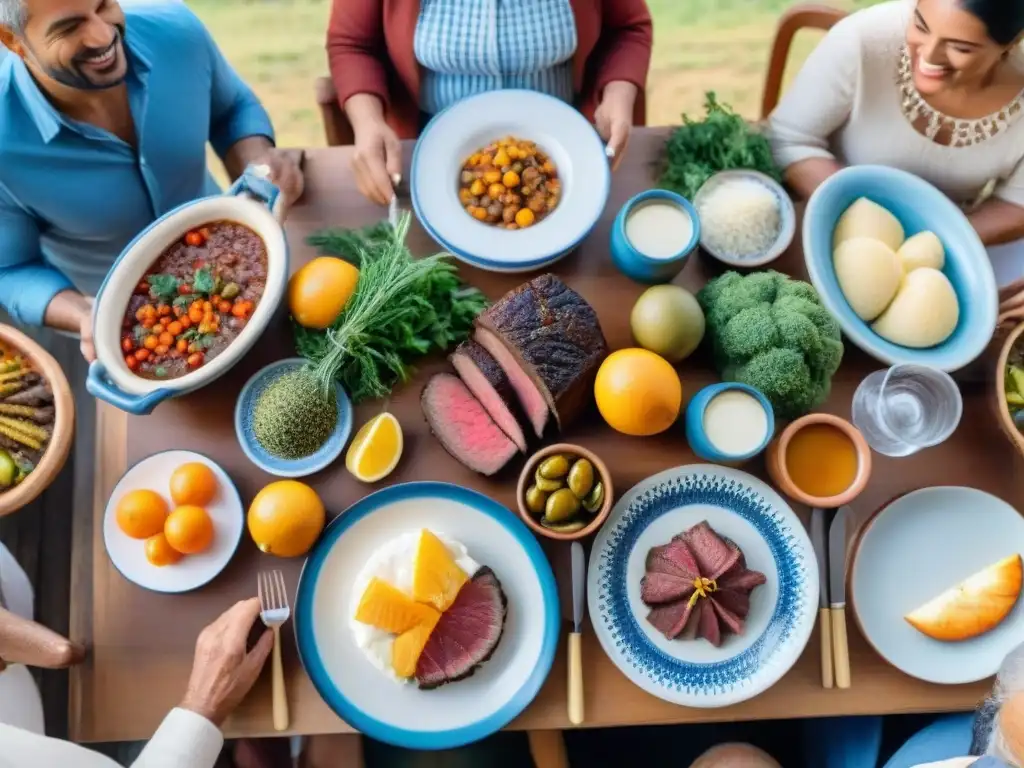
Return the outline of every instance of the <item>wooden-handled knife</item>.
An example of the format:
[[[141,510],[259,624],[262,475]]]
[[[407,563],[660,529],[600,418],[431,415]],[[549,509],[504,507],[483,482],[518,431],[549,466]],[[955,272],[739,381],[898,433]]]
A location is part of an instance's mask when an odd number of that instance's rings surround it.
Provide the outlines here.
[[[568,715],[571,724],[578,725],[584,721],[584,699],[581,648],[581,633],[584,608],[585,586],[585,557],[582,545],[578,541],[571,544],[572,599],[573,603],[573,629],[568,638]]]
[[[811,513],[810,535],[818,566],[819,588],[819,626],[822,687],[829,689],[834,686],[832,637],[831,632],[831,617],[829,599],[828,540],[825,509],[813,509]]]
[[[845,612],[846,600],[846,534],[850,513],[849,507],[842,507],[836,511],[829,529],[829,574],[831,629],[835,683],[839,689],[850,688],[851,682]]]

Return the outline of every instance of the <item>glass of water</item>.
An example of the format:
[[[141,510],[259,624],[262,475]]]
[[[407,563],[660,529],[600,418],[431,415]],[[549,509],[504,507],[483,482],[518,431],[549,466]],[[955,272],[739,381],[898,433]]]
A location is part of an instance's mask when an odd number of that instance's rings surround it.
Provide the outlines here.
[[[960,390],[952,378],[946,373],[928,366],[913,364],[899,364],[888,369],[874,372],[863,380],[854,394],[852,409],[852,420],[872,449],[885,456],[903,457],[942,443],[955,431],[961,419],[963,406]]]

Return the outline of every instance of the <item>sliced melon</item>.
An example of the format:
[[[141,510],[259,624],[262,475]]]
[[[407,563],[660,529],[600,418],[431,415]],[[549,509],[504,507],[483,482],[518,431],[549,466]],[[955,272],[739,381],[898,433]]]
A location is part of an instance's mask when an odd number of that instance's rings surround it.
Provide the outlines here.
[[[855,237],[841,243],[836,249],[833,256],[835,274],[841,290],[853,310],[862,320],[869,322],[880,316],[896,295],[905,274],[895,251],[882,242],[873,238]]]
[[[942,272],[923,266],[906,274],[900,289],[886,310],[872,325],[873,330],[887,340],[895,344],[911,348],[926,348],[935,346],[945,341],[955,331],[959,318],[959,306],[957,297],[951,283]]]
[[[918,268],[927,267],[940,270],[945,266],[945,250],[937,235],[929,231],[924,231],[907,239],[899,249],[898,256],[905,272],[910,272]]]
[[[447,547],[434,533],[424,529],[421,534],[415,557],[413,579],[412,595],[414,600],[430,605],[439,611],[444,612],[451,606],[463,585],[468,581],[469,576],[458,566]]]
[[[929,637],[944,641],[960,641],[975,637],[993,629],[1005,619],[1017,601],[1021,591],[1024,574],[1021,556],[1016,554],[999,561],[978,572],[905,616],[905,620],[918,630]]]
[[[409,678],[415,675],[419,658],[440,618],[440,613],[435,612],[434,617],[405,631],[396,638],[392,647],[392,666],[396,675],[403,678]]]
[[[400,590],[383,580],[375,577],[369,583],[356,610],[355,620],[393,634],[401,634],[423,623],[439,619],[440,615],[435,608],[415,601]]]
[[[879,240],[895,251],[899,250],[905,239],[904,229],[898,219],[890,212],[880,205],[866,198],[859,198],[840,216],[833,235],[833,248],[837,248],[842,242],[855,237],[866,237]]]

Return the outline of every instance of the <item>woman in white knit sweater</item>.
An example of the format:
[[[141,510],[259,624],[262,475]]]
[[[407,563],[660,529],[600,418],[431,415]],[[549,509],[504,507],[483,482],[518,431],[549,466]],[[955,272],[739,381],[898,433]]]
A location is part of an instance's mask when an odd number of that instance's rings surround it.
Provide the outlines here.
[[[815,49],[769,121],[769,133],[777,163],[784,169],[786,181],[797,194],[806,198],[830,175],[851,164],[880,164],[901,168],[928,180],[961,205],[989,251],[1000,287],[1005,289],[1024,278],[1024,47],[1024,0],[897,0],[858,11],[837,24]]]

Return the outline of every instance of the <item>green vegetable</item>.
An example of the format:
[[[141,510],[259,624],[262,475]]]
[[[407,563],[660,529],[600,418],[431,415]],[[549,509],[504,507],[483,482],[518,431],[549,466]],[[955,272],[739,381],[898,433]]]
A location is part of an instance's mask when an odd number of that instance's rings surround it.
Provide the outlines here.
[[[195,272],[193,279],[193,292],[208,295],[214,293],[215,281],[212,272],[209,267],[203,267]]]
[[[327,398],[323,395],[318,381],[311,368],[303,367],[283,374],[270,383],[257,399],[253,411],[253,428],[255,436],[260,445],[273,455],[287,459],[296,459],[311,455],[323,445],[334,429],[338,418],[335,391],[332,387]]]
[[[756,272],[745,276],[730,271],[710,281],[696,296],[706,316],[707,330],[706,339],[711,345],[716,365],[724,380],[743,382],[761,391],[770,401],[778,418],[797,418],[821,405],[829,395],[831,378],[841,364],[843,349],[838,324],[821,303],[813,286],[773,271]]]
[[[151,296],[165,303],[171,303],[178,294],[178,287],[179,283],[178,278],[172,275],[162,274],[156,274],[146,277],[148,284],[149,282]]]
[[[659,183],[661,187],[674,191],[691,201],[701,186],[716,172],[733,169],[749,169],[764,173],[777,181],[781,181],[781,175],[774,161],[768,140],[752,125],[726,105],[718,103],[714,91],[705,94],[706,117],[698,122],[683,114],[683,124],[674,130],[666,144],[663,170]]]
[[[192,304],[195,300],[203,298],[198,295],[191,294],[189,295],[178,295],[172,302],[172,306],[185,308]]]
[[[4,489],[9,488],[14,485],[18,472],[18,467],[10,454],[6,451],[0,449],[0,489]]]
[[[332,230],[316,234],[308,240],[324,254],[343,258],[361,269],[357,289],[334,324],[324,331],[294,326],[297,353],[314,363],[322,391],[328,391],[334,379],[340,381],[354,402],[386,396],[395,385],[410,380],[413,361],[431,352],[443,351],[468,337],[475,317],[487,306],[487,300],[477,289],[464,286],[447,253],[415,259],[405,244],[411,217],[405,212],[394,231],[386,222],[361,231]]]
[[[1016,365],[1010,365],[1008,368],[1008,374],[1009,382],[1013,384],[1013,388],[1019,395],[1024,395],[1024,369]]]

